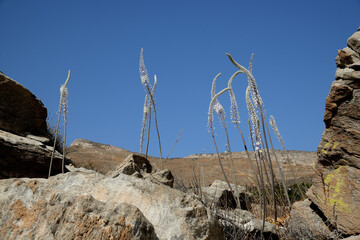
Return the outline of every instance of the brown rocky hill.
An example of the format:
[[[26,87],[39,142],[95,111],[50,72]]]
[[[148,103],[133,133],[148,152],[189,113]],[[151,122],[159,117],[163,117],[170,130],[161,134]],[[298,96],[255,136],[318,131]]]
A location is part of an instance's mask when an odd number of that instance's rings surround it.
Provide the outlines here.
[[[67,153],[77,167],[82,167],[97,171],[103,174],[105,174],[112,170],[128,156],[131,152],[127,150],[109,145],[98,143],[83,139],[76,139],[67,150]],[[195,183],[194,176],[196,176],[198,182],[202,185],[210,185],[215,179],[224,180],[216,155],[217,154],[195,154],[182,158],[178,158],[164,159],[164,168],[171,170],[176,179],[176,183],[182,182],[187,186]],[[311,182],[314,172],[313,166],[316,160],[316,152],[294,151],[288,151],[286,155],[285,151],[276,150],[276,154],[283,167],[284,173],[289,185],[297,181]],[[254,184],[251,171],[250,165],[245,152],[235,152],[233,155],[238,184],[245,186]],[[223,152],[221,156],[226,173],[230,175],[231,171],[229,160],[229,154]],[[148,157],[151,163],[159,167],[161,166],[160,159],[155,157]],[[287,154],[288,154],[291,165],[287,162]],[[204,172],[204,181],[203,183],[202,172]],[[275,174],[278,172],[275,169]]]

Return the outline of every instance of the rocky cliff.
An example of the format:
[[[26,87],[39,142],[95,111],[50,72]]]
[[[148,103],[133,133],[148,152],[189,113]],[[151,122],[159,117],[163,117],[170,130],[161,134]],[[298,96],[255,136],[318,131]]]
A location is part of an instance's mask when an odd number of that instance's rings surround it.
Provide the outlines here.
[[[30,91],[17,82],[1,73],[0,74],[0,178],[23,177],[47,177],[48,173],[50,160],[53,147],[49,138],[51,134],[48,132],[46,120],[47,116],[47,111],[42,102],[35,97]],[[61,167],[62,155],[57,151],[55,151],[52,174],[57,174],[61,172]],[[66,164],[70,163],[70,159],[66,159]]]
[[[293,237],[298,237],[305,236],[311,232],[314,239],[327,238],[334,238],[337,236],[346,236],[360,234],[360,121],[360,28],[347,40],[347,47],[338,51],[335,61],[337,66],[335,77],[328,96],[326,100],[324,119],[325,127],[317,153],[317,161],[315,167],[315,176],[313,180],[313,185],[307,193],[310,202],[296,204],[292,212],[292,218],[291,222]],[[313,221],[318,218],[317,222],[318,230],[322,229],[322,234],[315,235],[303,225]],[[306,215],[296,214],[307,211],[311,213]],[[301,224],[299,219],[303,219],[303,224]],[[312,224],[313,228],[317,224]],[[309,217],[313,215],[312,220]]]

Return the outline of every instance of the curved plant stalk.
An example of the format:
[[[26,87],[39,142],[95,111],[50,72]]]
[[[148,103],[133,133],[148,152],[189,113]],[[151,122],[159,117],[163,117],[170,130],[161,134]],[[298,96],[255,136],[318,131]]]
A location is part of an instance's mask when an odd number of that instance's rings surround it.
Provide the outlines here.
[[[268,136],[269,136],[269,140],[273,154],[275,158],[276,163],[278,167],[278,169],[280,176],[283,187],[284,193],[288,203],[288,204],[291,209],[291,204],[289,196],[287,190],[287,188],[284,176],[282,169],[281,163],[278,161],[276,153],[274,149],[274,148],[271,137],[267,123],[266,121],[265,124]]]
[[[60,88],[60,99],[58,115],[58,120],[56,126],[55,132],[55,136],[53,148],[51,156],[49,170],[48,177],[52,176],[51,175],[51,172],[52,166],[55,150],[56,143],[57,141],[57,137],[59,130],[59,126],[62,109],[64,112],[64,133],[63,146],[62,167],[62,173],[64,173],[64,166],[66,151],[66,135],[67,115],[67,110],[68,94],[67,85],[70,79],[71,72],[69,69],[67,78],[64,84]]]
[[[166,159],[168,159],[168,157],[172,154],[174,150],[176,145],[180,139],[181,135],[183,131],[183,130],[182,128],[179,132],[176,140],[168,154],[167,153]]]
[[[225,111],[223,107],[218,100],[219,99],[216,99],[213,110],[214,109],[219,119],[220,123],[224,128],[224,130],[226,134],[227,144],[229,152],[230,158],[230,163],[232,170],[233,180],[235,187],[235,198],[237,206],[240,207],[239,192],[238,194],[237,186],[237,182],[236,177],[234,164],[232,156],[232,152],[231,150],[229,137],[226,124],[225,117],[226,119],[225,112]],[[222,74],[220,72],[214,79],[212,84],[211,95],[212,99],[216,94],[215,95],[216,90],[216,82],[217,78]]]
[[[161,144],[160,136],[157,122],[157,118],[156,107],[154,99],[153,92],[150,92],[150,99],[152,104],[154,115],[155,124],[158,138],[159,148],[161,163],[161,169],[164,169],[162,153]],[[155,74],[154,77],[156,83],[157,81],[157,79]],[[148,90],[149,92],[150,90],[147,86]]]
[[[159,145],[160,156],[161,162],[161,169],[164,169],[163,162],[162,152],[161,147],[161,143],[159,131],[157,122],[157,118],[156,107],[154,97],[154,91],[157,80],[156,75],[154,75],[154,88],[151,88],[150,80],[149,79],[146,68],[145,67],[143,56],[143,49],[141,49],[139,68],[141,82],[147,95],[148,95],[150,100],[150,104],[153,110],[154,114],[155,125],[156,127]],[[149,132],[150,126],[148,126],[148,134]]]
[[[286,154],[286,159],[290,167],[290,170],[292,174],[293,179],[297,179],[295,177],[295,172],[291,163],[290,160],[288,152],[285,147],[284,142],[279,131],[274,117],[271,114],[269,123],[277,137],[278,140],[282,146],[283,150]],[[300,194],[303,200],[304,199],[306,198],[301,188],[297,182],[297,187]]]
[[[230,90],[230,88],[226,88],[224,89],[216,94],[215,94],[210,103],[208,113],[208,124],[209,130],[212,136],[218,159],[221,169],[222,172],[224,176],[224,178],[231,192],[233,192],[233,191],[230,184],[226,174],[223,167],[217,145],[215,137],[214,129],[214,125],[213,114],[214,106],[218,97],[225,92]]]
[[[275,178],[272,166],[270,153],[267,140],[265,129],[264,118],[265,120],[265,115],[263,111],[263,102],[260,95],[255,79],[250,71],[245,68],[239,64],[234,60],[230,54],[226,53],[230,60],[235,66],[241,70],[247,75],[250,89],[251,89],[251,96],[255,106],[259,111],[261,122],[261,126],[263,133],[263,141],[265,145],[265,149],[267,154],[270,171],[271,185],[272,194],[274,207],[274,219],[276,223],[277,217],[277,209],[276,205],[277,205],[275,198],[275,187],[274,178]]]
[[[241,136],[244,148],[248,158],[254,177],[255,177],[258,191],[260,192],[260,184],[258,176],[254,166],[251,160],[246,144],[245,139],[242,132],[239,123],[240,125],[240,117],[237,104],[236,99],[234,92],[232,88],[232,83],[234,79],[238,74],[243,73],[243,71],[239,70],[232,75],[228,82],[228,88],[230,88],[229,92],[231,104],[231,114],[232,122],[236,124],[238,130]]]
[[[148,113],[148,130],[147,137],[146,154],[146,159],[148,156],[148,152],[149,142],[150,134],[151,118],[151,104],[150,104],[148,99],[147,98],[148,106],[147,105]],[[157,79],[155,74],[154,76],[154,85],[151,92],[152,94],[153,96],[154,94],[154,93],[157,83]],[[145,95],[148,97],[148,94]]]

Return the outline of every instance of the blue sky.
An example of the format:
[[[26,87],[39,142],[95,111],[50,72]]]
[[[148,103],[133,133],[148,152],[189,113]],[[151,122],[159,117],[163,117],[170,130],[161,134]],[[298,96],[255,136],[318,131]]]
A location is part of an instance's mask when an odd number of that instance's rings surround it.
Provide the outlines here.
[[[56,1],[0,0],[0,48],[0,70],[33,92],[47,107],[50,119],[55,123],[59,100],[59,89],[66,79],[68,68],[73,72],[68,86],[69,104],[67,140],[69,144],[79,137],[124,148],[133,151],[138,151],[144,98],[144,90],[141,85],[138,68],[140,51],[144,47],[144,58],[146,67],[151,79],[155,73],[158,79],[158,85],[155,94],[157,106],[159,128],[164,156],[169,152],[180,130],[183,129],[182,135],[171,157],[185,156],[189,154],[215,151],[210,133],[207,128],[207,117],[212,79],[221,71],[217,86],[218,90],[225,87],[229,77],[237,70],[224,53],[229,53],[241,64],[247,67],[251,53],[254,53],[253,72],[263,99],[267,116],[274,115],[288,150],[315,151],[324,129],[323,118],[326,97],[334,79],[336,50],[346,47],[346,41],[360,26],[360,0],[337,1],[333,0],[305,1],[154,1],[114,1],[70,0]],[[247,132],[247,113],[244,99],[247,80],[244,75],[235,79],[233,85],[239,106],[243,132]],[[232,151],[243,151],[238,132],[228,120]],[[150,155],[159,156],[154,126],[152,126]],[[220,151],[226,149],[223,129],[218,125],[216,131]],[[229,115],[228,95],[220,98]]]

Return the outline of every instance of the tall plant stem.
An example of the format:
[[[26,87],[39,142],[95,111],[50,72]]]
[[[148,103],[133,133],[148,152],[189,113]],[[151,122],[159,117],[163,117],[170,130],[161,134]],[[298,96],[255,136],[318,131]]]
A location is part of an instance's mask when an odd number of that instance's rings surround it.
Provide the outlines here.
[[[274,149],[272,141],[270,134],[269,129],[267,122],[265,122],[265,124],[268,136],[269,136],[269,140],[275,160],[277,164],[279,173],[280,175],[283,187],[284,193],[286,197],[289,207],[291,207],[291,204],[290,199],[288,194],[286,185],[285,180],[283,173],[281,164],[280,163],[277,158],[277,156]]]
[[[63,144],[63,149],[62,164],[62,173],[64,173],[65,160],[66,156],[66,138],[67,122],[67,115],[65,111],[64,112],[64,129]]]
[[[148,156],[148,152],[149,142],[150,134],[151,118],[151,108],[150,108],[148,120],[148,128],[147,139],[146,150],[146,154],[145,155],[147,159]]]
[[[57,138],[59,125],[61,114],[61,107],[60,105],[58,116],[59,114],[58,119],[55,131],[55,137],[53,147],[50,163],[49,169],[48,178],[51,176],[51,172],[53,160],[54,155],[55,151],[55,149]]]
[[[266,146],[266,150],[268,158],[269,167],[270,172],[271,184],[272,195],[274,207],[274,220],[276,223],[277,219],[277,206],[275,196],[275,187],[274,178],[275,178],[272,166],[270,153],[266,136],[265,127],[264,121],[265,123],[264,114],[261,106],[259,106],[260,113],[263,132],[264,141]]]
[[[213,140],[217,155],[218,159],[221,169],[222,172],[224,176],[225,180],[228,185],[229,188],[232,193],[233,191],[230,184],[226,174],[225,172],[222,164],[220,155],[218,149],[215,138],[214,134],[212,132],[212,136]]]
[[[235,198],[237,205],[238,208],[240,208],[240,204],[239,195],[237,188],[237,184],[235,170],[234,164],[232,156],[232,152],[231,150],[229,138],[227,129],[226,125],[225,120],[226,119],[222,118],[222,124],[223,124],[226,135],[228,148],[230,157],[231,168],[232,168],[233,179],[235,187],[234,192],[235,190]]]
[[[290,167],[290,170],[292,174],[293,179],[297,179],[295,177],[295,172],[291,163],[290,160],[288,152],[283,145],[283,149],[286,154],[286,158],[288,163]],[[300,194],[302,198],[302,200],[306,198],[303,191],[300,186],[298,182],[296,183],[298,184],[296,184]]]
[[[160,156],[161,162],[161,169],[164,169],[163,160],[162,156],[161,143],[159,131],[157,122],[157,118],[155,102],[153,96],[152,91],[150,91],[150,89],[148,85],[146,85],[148,93],[149,93],[150,99],[153,107],[155,123],[156,128],[157,132],[158,139],[159,145]]]
[[[264,164],[260,159],[262,159],[258,151],[258,154],[259,162],[260,170],[259,168],[260,173],[261,185],[261,192],[258,192],[261,194],[263,207],[263,211],[262,220],[263,220],[262,231],[263,233],[265,226],[265,220],[267,211],[266,210],[266,198],[264,182],[264,178],[262,172],[263,174],[262,164]]]
[[[215,94],[211,100],[209,107],[209,123],[210,131],[212,136],[216,151],[219,163],[226,182],[231,192],[233,192],[230,184],[225,172],[222,164],[221,159],[216,142],[213,126],[213,119],[212,115],[214,104],[218,97],[225,92],[231,90],[231,88],[226,88]]]
[[[245,141],[245,139],[238,123],[237,121],[236,124],[236,125],[239,132],[241,136],[244,148],[248,158],[248,160],[252,169],[254,176],[256,180],[258,192],[260,192],[260,185],[259,178],[258,178],[256,170],[251,160],[250,155],[247,148]]]

